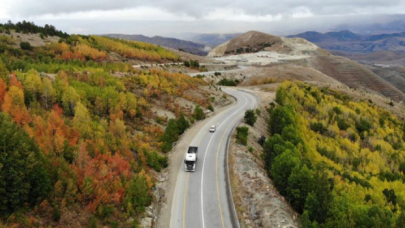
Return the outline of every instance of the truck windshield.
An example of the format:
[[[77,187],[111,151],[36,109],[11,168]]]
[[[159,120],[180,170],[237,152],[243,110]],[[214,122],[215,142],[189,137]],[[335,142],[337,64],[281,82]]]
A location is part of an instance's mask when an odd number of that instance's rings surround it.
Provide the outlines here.
[[[194,165],[194,161],[186,161],[185,164],[188,165]]]

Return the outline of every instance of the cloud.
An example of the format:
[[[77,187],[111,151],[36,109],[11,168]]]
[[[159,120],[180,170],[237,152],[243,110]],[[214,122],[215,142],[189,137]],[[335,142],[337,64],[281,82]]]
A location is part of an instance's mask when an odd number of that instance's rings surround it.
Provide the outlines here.
[[[33,21],[40,24],[54,24],[59,28],[69,32],[90,33],[107,33],[111,32],[161,34],[165,32],[215,32],[219,31],[228,32],[241,32],[245,30],[256,29],[276,31],[280,33],[287,31],[297,30],[297,26],[308,27],[312,30],[319,28],[326,29],[338,23],[356,23],[358,16],[371,15],[367,20],[378,20],[372,15],[385,14],[405,14],[405,0],[278,0],[207,0],[201,1],[179,0],[73,0],[66,1],[48,0],[0,0],[0,20],[5,21],[9,19],[15,22],[23,20]]]
[[[179,0],[87,0],[72,0],[66,1],[44,0],[14,0],[11,4],[10,10],[17,15],[24,17],[37,16],[47,14],[57,15],[81,12],[102,11],[112,11],[142,8],[142,7],[159,9],[175,15],[186,15],[198,19],[204,19],[205,16],[217,11],[240,11],[249,16],[247,20],[251,17],[274,17],[278,15],[290,15],[294,12],[304,9],[314,15],[340,15],[361,13],[368,12],[379,13],[389,11],[405,11],[399,7],[404,6],[404,0],[305,0],[285,0],[281,1],[277,0],[256,0],[252,1],[242,0],[207,0],[201,1]],[[0,0],[0,3],[6,2],[10,0]]]

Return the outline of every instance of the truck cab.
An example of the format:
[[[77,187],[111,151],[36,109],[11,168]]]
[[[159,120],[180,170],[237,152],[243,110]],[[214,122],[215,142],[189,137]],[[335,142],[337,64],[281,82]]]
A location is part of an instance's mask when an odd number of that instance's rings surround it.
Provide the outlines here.
[[[194,172],[196,169],[197,157],[198,147],[194,147],[190,146],[187,152],[184,160],[185,166],[185,171],[188,172]]]

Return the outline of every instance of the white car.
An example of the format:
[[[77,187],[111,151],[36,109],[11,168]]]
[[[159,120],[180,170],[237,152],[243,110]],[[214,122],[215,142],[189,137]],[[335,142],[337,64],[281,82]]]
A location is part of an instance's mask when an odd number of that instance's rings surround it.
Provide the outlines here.
[[[214,125],[212,125],[209,130],[211,132],[215,132],[216,130],[216,126]]]

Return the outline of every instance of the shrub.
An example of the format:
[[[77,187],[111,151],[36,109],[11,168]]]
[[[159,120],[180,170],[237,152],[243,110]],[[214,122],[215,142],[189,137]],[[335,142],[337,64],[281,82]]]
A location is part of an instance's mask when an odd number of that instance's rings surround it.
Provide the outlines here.
[[[194,114],[193,115],[196,120],[201,120],[205,118],[205,115],[202,109],[199,105],[196,105],[194,110]]]
[[[190,67],[190,63],[188,61],[184,61],[184,66],[186,67]]]
[[[314,122],[316,123],[311,123],[310,128],[312,130],[321,134],[323,134],[326,130],[326,129],[321,122]]]
[[[214,112],[214,106],[213,108],[212,104],[209,104],[207,108],[208,109],[213,112]]]
[[[235,86],[238,84],[234,81],[230,79],[224,78],[220,80],[217,84],[217,85],[228,86]]]
[[[248,110],[246,110],[244,118],[245,122],[251,126],[254,126],[255,122],[256,122],[257,118],[255,111],[252,109]]]
[[[366,120],[362,118],[361,118],[359,122],[356,122],[355,126],[359,133],[361,133],[367,131],[367,132],[369,131],[371,127],[371,123]]]
[[[33,48],[29,42],[21,42],[20,44],[20,48],[24,50],[32,50]]]
[[[249,134],[248,129],[247,127],[237,127],[236,130],[237,130],[237,134],[236,136],[237,142],[241,144],[246,146],[247,144],[248,132]]]

